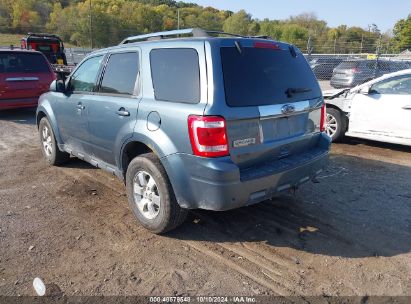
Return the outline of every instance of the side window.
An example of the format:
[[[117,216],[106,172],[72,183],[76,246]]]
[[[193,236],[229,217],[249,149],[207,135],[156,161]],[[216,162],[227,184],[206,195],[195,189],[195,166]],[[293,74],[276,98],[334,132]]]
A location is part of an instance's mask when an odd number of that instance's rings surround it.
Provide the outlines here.
[[[196,49],[184,48],[178,49],[153,49],[150,53],[151,68],[154,91],[156,100],[191,103],[198,103],[200,100],[200,81],[199,58]]]
[[[407,75],[403,76],[400,76],[374,84],[371,89],[373,93],[384,94],[411,94],[411,75]]]
[[[84,92],[92,92],[94,88],[99,70],[102,60],[104,56],[102,55],[100,56],[92,57],[81,64],[81,65],[74,73],[71,78],[70,87],[71,91]]]
[[[134,52],[128,53],[122,53],[112,54],[109,59],[108,63],[106,67],[101,85],[99,92],[103,93],[122,94],[129,95],[133,95],[136,80],[139,69],[139,62],[138,53]]]

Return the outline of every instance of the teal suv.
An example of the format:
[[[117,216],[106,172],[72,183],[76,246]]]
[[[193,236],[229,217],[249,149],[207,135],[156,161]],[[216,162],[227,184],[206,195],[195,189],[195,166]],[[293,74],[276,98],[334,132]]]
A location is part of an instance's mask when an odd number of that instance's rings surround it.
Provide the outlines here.
[[[261,202],[312,179],[321,172],[328,158],[330,139],[324,132],[325,110],[322,94],[317,81],[303,55],[295,46],[261,37],[242,37],[196,29],[176,30],[126,38],[120,45],[94,52],[85,58],[65,81],[53,81],[49,92],[41,96],[37,111],[37,121],[44,158],[52,165],[62,165],[73,155],[124,180],[131,209],[141,224],[154,233],[163,233],[176,227],[184,221],[188,209],[227,210]]]

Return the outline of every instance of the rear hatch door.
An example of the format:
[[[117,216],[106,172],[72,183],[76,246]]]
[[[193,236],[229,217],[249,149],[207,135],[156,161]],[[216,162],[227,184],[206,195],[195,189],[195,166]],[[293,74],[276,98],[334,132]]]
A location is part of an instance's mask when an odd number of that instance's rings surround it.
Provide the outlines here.
[[[226,116],[230,155],[232,159],[242,170],[275,159],[285,159],[312,149],[318,139],[313,138],[313,134],[319,134],[319,129],[322,101],[322,95],[317,81],[309,65],[300,51],[296,48],[287,44],[263,41],[249,40],[233,41],[220,48],[225,97],[228,110]]]
[[[0,54],[0,99],[21,99],[37,97],[48,90],[50,84],[55,77],[43,55],[38,53],[14,52],[5,52]]]

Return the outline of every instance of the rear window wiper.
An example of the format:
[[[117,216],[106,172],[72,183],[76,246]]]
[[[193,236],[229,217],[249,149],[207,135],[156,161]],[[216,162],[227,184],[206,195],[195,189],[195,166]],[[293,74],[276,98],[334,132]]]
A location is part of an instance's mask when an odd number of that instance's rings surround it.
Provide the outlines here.
[[[289,88],[285,91],[285,95],[286,94],[288,98],[291,98],[294,94],[305,93],[312,91],[312,89],[308,88]]]

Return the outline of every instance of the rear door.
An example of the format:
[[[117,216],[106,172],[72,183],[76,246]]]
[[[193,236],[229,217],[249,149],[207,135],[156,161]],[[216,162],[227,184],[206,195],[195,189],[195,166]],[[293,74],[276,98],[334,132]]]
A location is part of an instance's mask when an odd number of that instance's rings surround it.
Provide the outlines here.
[[[226,40],[220,49],[222,71],[225,102],[227,107],[223,114],[226,119],[231,159],[243,169],[273,159],[285,159],[292,155],[301,154],[314,148],[318,141],[319,128],[322,102],[322,95],[317,81],[307,62],[299,50],[286,44],[270,42],[261,42],[253,40],[239,41]]]
[[[5,100],[10,100],[35,99],[48,90],[50,84],[55,77],[43,55],[38,53],[20,52],[0,52],[0,99]]]
[[[103,72],[101,83],[96,94],[91,97],[88,104],[88,116],[90,140],[93,147],[93,155],[98,159],[112,165],[115,165],[115,150],[116,146],[121,145],[132,132],[136,121],[140,92],[137,79],[140,68],[140,59],[139,52],[133,50],[119,53],[113,53],[108,57],[108,61]]]
[[[349,132],[354,135],[372,137],[376,139],[378,138],[384,141],[396,142],[401,143],[406,139],[411,145],[411,125],[408,123],[411,119],[411,75],[403,75],[381,81],[371,86],[369,94],[356,94],[352,102],[349,126]]]

